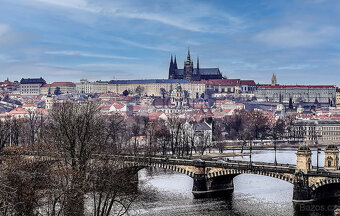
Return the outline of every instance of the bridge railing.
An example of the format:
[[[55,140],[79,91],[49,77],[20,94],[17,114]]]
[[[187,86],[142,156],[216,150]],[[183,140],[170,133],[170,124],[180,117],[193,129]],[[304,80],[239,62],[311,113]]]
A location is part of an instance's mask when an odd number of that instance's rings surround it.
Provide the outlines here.
[[[194,160],[185,159],[169,158],[150,157],[130,156],[122,156],[121,159],[128,161],[147,164],[152,163],[156,163],[174,165],[200,166],[211,167],[221,168],[228,169],[249,170],[273,172],[286,173],[295,173],[295,167],[287,167],[287,165],[283,166],[276,166],[273,164],[267,163],[257,164],[250,163],[246,161],[238,161],[234,160],[230,161],[226,161],[225,163],[219,163],[216,161],[206,161],[198,162]]]
[[[305,175],[314,176],[326,177],[333,178],[340,178],[340,173],[338,172],[321,171],[316,171],[312,170],[313,171],[310,171]]]

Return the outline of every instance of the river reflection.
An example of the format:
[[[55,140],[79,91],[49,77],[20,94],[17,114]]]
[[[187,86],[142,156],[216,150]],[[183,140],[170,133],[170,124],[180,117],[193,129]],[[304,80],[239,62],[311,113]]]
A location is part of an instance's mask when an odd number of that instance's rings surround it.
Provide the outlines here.
[[[194,199],[191,191],[193,183],[193,179],[185,175],[164,169],[156,168],[149,168],[139,171],[139,177],[140,181],[146,182],[146,185],[155,192],[153,198],[144,197],[135,204],[130,214],[135,215],[215,215],[257,215],[261,216],[268,215],[286,215],[333,215],[334,206],[319,204],[296,206],[292,204],[293,185],[285,181],[265,176],[246,174],[239,175],[234,178],[234,183],[235,189],[233,193],[227,194],[224,198],[206,199]],[[286,163],[295,164],[296,157],[295,150],[279,150],[277,154],[278,163]],[[257,150],[253,152],[253,161],[273,162],[274,158],[274,151],[263,151]],[[248,156],[232,158],[234,159],[249,160]],[[323,155],[320,154],[319,165],[323,165]],[[316,165],[316,156],[313,155],[313,165]]]

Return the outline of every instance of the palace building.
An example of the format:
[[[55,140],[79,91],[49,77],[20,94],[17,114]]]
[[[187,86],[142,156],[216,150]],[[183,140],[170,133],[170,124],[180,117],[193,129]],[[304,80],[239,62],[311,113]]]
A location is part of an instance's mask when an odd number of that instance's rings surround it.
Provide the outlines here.
[[[266,84],[258,85],[255,92],[255,96],[258,101],[267,102],[285,103],[289,103],[290,99],[295,103],[302,103],[300,102],[309,103],[313,103],[318,102],[318,103],[334,105],[336,104],[336,86],[332,85],[281,85],[277,83],[277,78],[275,74],[273,74],[271,84]]]
[[[200,68],[199,64],[199,60],[197,57],[197,66],[198,67],[194,68],[194,64],[191,58],[190,54],[190,50],[188,50],[187,59],[184,63],[184,68],[182,69],[178,69],[176,57],[175,57],[174,61],[172,55],[171,57],[169,69],[169,74],[168,78],[171,79],[177,79],[191,81],[209,80],[212,79],[223,79],[223,77],[219,69],[220,68]]]

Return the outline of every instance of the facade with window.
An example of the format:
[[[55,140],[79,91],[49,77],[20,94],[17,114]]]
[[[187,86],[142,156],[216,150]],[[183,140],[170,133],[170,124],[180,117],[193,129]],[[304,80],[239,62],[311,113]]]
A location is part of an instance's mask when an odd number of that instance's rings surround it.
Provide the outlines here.
[[[340,123],[339,121],[329,120],[330,121],[322,120],[297,120],[299,121],[295,121],[293,125],[293,129],[290,133],[290,139],[294,139],[302,138],[302,141],[313,144],[317,143],[322,144],[340,144]]]
[[[255,96],[258,101],[273,102],[278,102],[289,103],[289,100],[292,99],[292,101],[297,103],[302,102],[313,103],[317,101],[319,103],[328,103],[334,105],[336,104],[336,87],[332,85],[312,86],[314,85],[259,85],[255,92]]]
[[[46,84],[46,83],[44,79],[40,77],[41,78],[25,79],[26,78],[21,79],[20,84],[20,95],[27,96],[41,95],[40,94],[42,85]]]

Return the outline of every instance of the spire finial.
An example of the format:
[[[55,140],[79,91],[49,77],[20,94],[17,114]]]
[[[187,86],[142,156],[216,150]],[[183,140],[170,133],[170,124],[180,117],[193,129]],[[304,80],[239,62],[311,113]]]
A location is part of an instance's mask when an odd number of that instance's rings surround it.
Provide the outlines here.
[[[47,97],[52,97],[51,90],[51,88],[49,86]]]
[[[187,60],[191,61],[189,60],[191,60],[190,55],[190,48],[188,46],[188,51]]]
[[[179,69],[177,67],[177,63],[176,56],[175,54],[174,63],[175,69]]]

